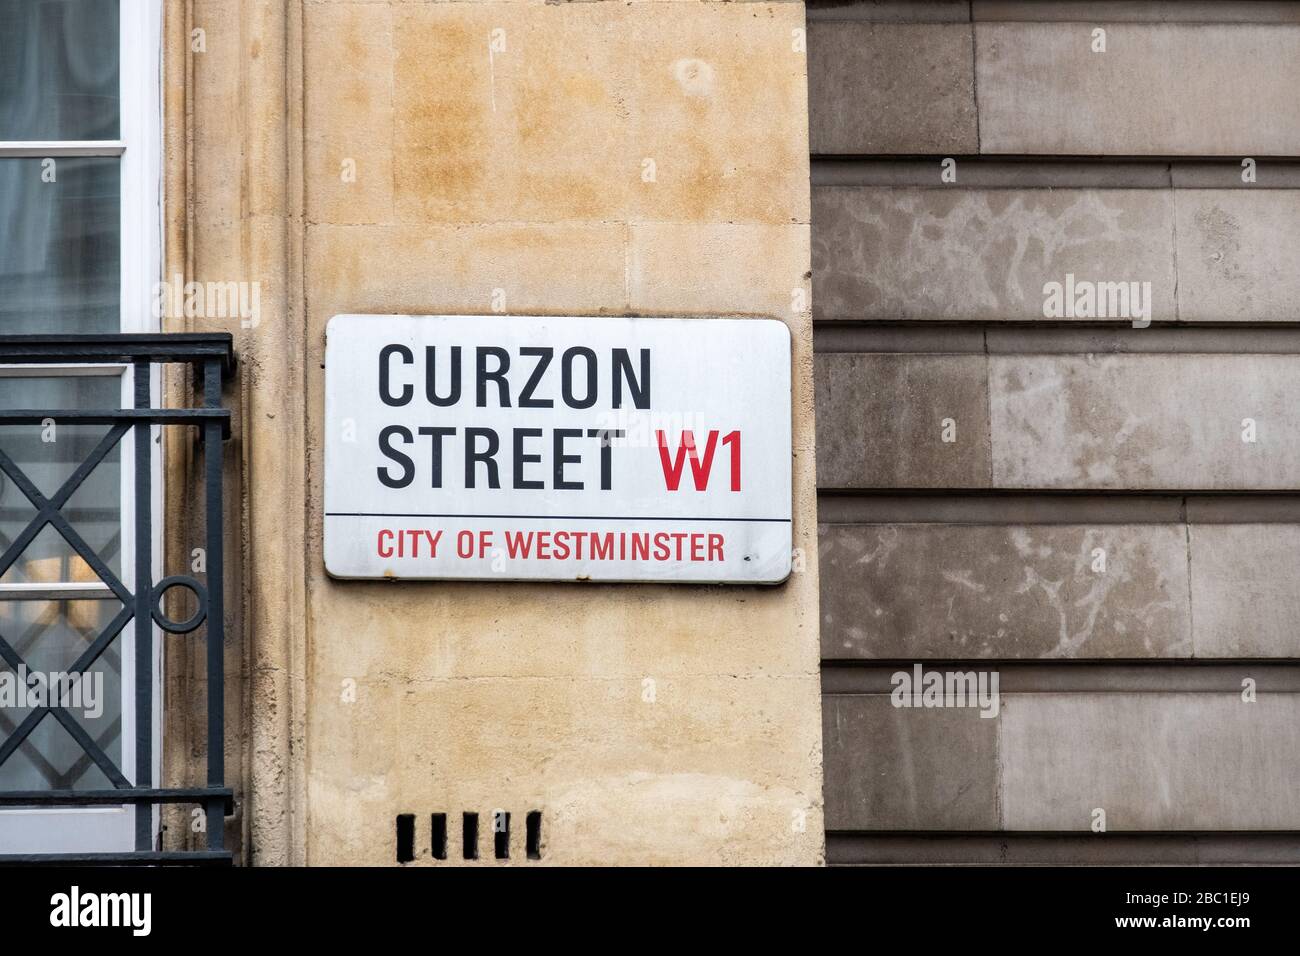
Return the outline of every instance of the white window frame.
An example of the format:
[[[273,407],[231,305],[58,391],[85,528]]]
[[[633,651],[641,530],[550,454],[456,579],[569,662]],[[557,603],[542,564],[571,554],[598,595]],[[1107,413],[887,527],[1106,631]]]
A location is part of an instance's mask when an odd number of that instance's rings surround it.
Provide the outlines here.
[[[163,187],[161,172],[162,140],[162,0],[119,0],[119,140],[109,141],[0,141],[0,157],[120,157],[120,332],[161,332],[160,319],[154,315],[153,292],[162,275]],[[0,853],[117,852],[134,850],[134,805],[84,808],[0,808]],[[121,580],[134,593],[134,429],[119,443],[121,468]],[[134,619],[117,638],[121,652],[122,723],[120,768],[128,780],[135,781],[134,726]],[[0,366],[0,376],[116,375],[120,378],[123,408],[133,404],[131,367],[119,364],[83,365]],[[154,625],[152,785],[159,786],[162,764],[162,630]],[[163,525],[161,455],[153,455],[151,491],[153,580],[162,579]],[[0,585],[0,600],[37,593],[51,590],[51,585]],[[61,584],[54,586],[60,592],[108,591],[107,586]],[[162,392],[160,368],[151,370],[151,399],[156,405]],[[154,806],[152,831],[156,850],[160,811]],[[150,436],[156,442],[162,427],[153,425]]]

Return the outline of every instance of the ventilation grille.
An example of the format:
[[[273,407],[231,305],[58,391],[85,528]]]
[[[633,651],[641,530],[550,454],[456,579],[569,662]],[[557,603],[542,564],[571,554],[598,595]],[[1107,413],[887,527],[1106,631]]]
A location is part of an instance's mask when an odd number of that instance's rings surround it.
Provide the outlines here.
[[[493,810],[487,817],[491,838],[490,847],[480,848],[480,814],[468,810],[461,814],[461,844],[458,857],[469,862],[486,858],[499,861],[514,859],[541,860],[542,811],[533,809],[526,814],[522,848],[512,845],[517,839],[517,833],[512,827],[512,813],[502,810]],[[430,815],[428,846],[419,846],[415,813],[402,813],[395,818],[395,857],[398,864],[411,863],[422,856],[440,862],[449,859],[448,813],[434,813]]]

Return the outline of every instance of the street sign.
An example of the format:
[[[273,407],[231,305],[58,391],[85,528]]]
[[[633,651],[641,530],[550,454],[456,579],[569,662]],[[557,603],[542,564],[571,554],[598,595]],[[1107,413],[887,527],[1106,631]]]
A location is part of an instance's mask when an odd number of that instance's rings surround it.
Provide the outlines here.
[[[779,583],[791,572],[791,386],[789,330],[773,319],[483,316],[336,315],[328,325],[326,354],[324,555],[327,572],[341,578]]]

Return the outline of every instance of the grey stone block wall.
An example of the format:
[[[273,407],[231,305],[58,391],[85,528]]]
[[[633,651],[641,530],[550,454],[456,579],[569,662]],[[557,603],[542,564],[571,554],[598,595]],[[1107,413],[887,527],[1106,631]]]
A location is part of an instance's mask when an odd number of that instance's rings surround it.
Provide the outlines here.
[[[1195,22],[1133,22],[1122,8],[1076,4],[1070,19],[1024,22],[1051,14],[1050,4],[976,5],[963,22],[907,22],[905,11],[883,22],[867,20],[870,14],[847,4],[809,23],[810,148],[818,155],[911,154],[926,153],[1097,156],[1291,156],[1300,154],[1300,116],[1294,108],[1294,92],[1300,85],[1300,22],[1294,22],[1284,4],[1256,12],[1267,22]],[[1187,3],[1160,4],[1139,0],[1128,7],[1167,7],[1170,19]],[[1219,7],[1263,5],[1219,3]]]
[[[990,356],[989,361],[990,420],[993,485],[1007,488],[1258,491],[1300,489],[1300,355],[1087,355]]]
[[[827,660],[1064,659],[1188,658],[1194,653],[1186,528],[1178,525],[1001,525],[936,523],[824,524],[821,529],[820,558],[822,579],[821,632],[823,655]]]
[[[830,187],[814,190],[814,291],[817,318],[852,320],[937,319],[1035,319],[1043,317],[1043,284],[1077,277],[1151,282],[1154,318],[1174,317],[1173,198],[1160,191],[1007,189]]]
[[[1300,189],[1097,188],[1068,184],[1046,188],[991,188],[961,184],[966,167],[958,160],[956,184],[939,186],[940,164],[908,167],[905,186],[835,185],[813,189],[814,314],[818,321],[970,320],[991,321],[1044,319],[1044,285],[1068,281],[1148,283],[1151,322],[1293,322],[1300,285],[1294,254],[1300,243]],[[988,166],[971,165],[971,178],[988,175]],[[1276,171],[1266,161],[1256,174],[1267,177]],[[1016,168],[1003,167],[1002,175],[1012,177]]]
[[[970,4],[840,3],[809,8],[813,278],[828,858],[833,862],[1300,862],[1300,444],[1300,2],[1240,4],[978,0]],[[964,707],[900,708],[890,701],[891,679],[920,663],[942,673],[999,673],[1002,705],[994,718]],[[1149,314],[1051,310],[1047,297],[1070,284],[1149,284]],[[1105,28],[1106,52],[1092,52],[1094,28]]]
[[[817,54],[809,60],[810,116],[810,143],[813,154],[920,153],[940,151],[961,154],[978,152],[973,64],[973,35],[969,24],[929,23],[813,22],[808,25],[808,44]]]
[[[983,356],[953,355],[902,355],[867,353],[820,354],[815,358],[818,480],[819,488],[932,487],[987,487],[991,481],[991,469],[987,365]],[[945,442],[945,431],[956,440]]]
[[[1300,487],[1300,354],[1087,354],[1017,355],[835,353],[816,356],[819,487],[824,489],[945,488],[1147,491],[1289,491]]]
[[[828,830],[981,831],[1089,833],[1102,843],[1110,832],[1220,831],[1226,828],[1244,831],[1293,831],[1300,804],[1292,764],[1259,756],[1300,747],[1300,694],[1267,694],[1250,706],[1230,692],[1133,693],[1088,691],[1069,693],[1002,693],[998,714],[985,718],[975,709],[895,708],[888,693],[843,694],[827,697],[823,717],[827,756],[826,818]],[[1105,833],[1093,833],[1098,822],[1104,822]]]
[[[979,92],[980,152],[995,154],[1231,156],[1285,156],[1300,154],[1300,114],[1294,108],[1294,91],[1300,84],[1300,24],[1107,23],[1089,19],[1081,22],[983,22],[974,24],[976,81]],[[1096,52],[1094,30],[1105,30],[1105,52]]]
[[[892,707],[888,695],[839,695],[827,698],[822,713],[828,763],[825,795],[828,830],[878,829],[927,830],[994,829],[998,827],[997,722],[962,710],[905,710]]]
[[[1087,830],[1095,808],[1105,809],[1107,831],[1178,830],[1294,830],[1300,807],[1294,763],[1281,758],[1300,749],[1300,694],[1266,694],[1253,705],[1232,694],[1044,694],[1008,695],[999,717],[1000,789],[1003,827],[1010,830]]]
[[[1300,295],[1300,271],[1297,267],[1297,251],[1300,247],[1300,189],[1248,191],[1237,189],[1176,189],[1174,195],[1175,236],[1174,253],[1178,283],[1177,310],[1179,319],[1188,322],[1295,322]],[[1292,105],[1292,111],[1300,115],[1300,105]]]

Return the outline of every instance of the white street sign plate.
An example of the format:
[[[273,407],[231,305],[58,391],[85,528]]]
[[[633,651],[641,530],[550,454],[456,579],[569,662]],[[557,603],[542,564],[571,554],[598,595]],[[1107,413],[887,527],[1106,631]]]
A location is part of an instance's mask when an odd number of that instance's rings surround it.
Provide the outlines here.
[[[790,336],[780,320],[586,317],[338,315],[328,325],[326,359],[324,554],[330,575],[350,578],[778,583],[790,573],[792,540]]]

